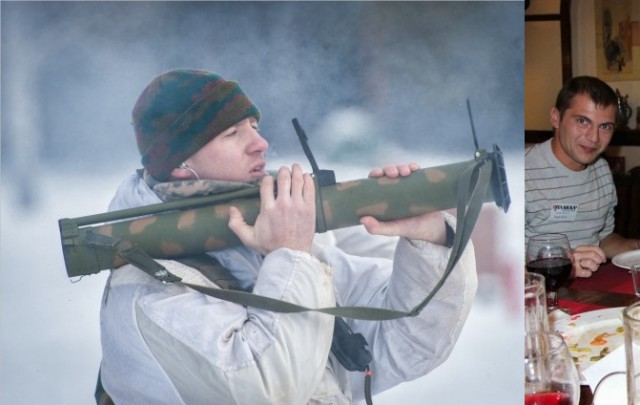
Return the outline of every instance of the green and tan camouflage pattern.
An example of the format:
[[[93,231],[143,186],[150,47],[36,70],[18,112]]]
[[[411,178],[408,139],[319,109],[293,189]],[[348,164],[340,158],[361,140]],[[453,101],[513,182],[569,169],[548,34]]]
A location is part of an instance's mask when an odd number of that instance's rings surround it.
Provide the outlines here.
[[[246,197],[185,209],[174,209],[170,206],[171,211],[144,216],[144,207],[136,212],[139,218],[123,220],[94,226],[82,226],[88,221],[84,218],[59,220],[67,272],[70,277],[91,274],[124,264],[123,260],[118,257],[113,246],[97,246],[92,243],[91,233],[105,235],[136,246],[153,258],[176,258],[236,246],[242,243],[228,227],[229,207],[233,205],[241,210],[247,223],[253,224],[259,212],[259,198],[255,189]],[[491,185],[485,195],[484,202],[494,202],[506,210],[508,206],[508,192],[503,168],[496,166],[502,162],[499,149],[493,153],[478,152],[480,157],[470,161],[443,165],[419,170],[406,177],[393,179],[385,177],[355,180],[319,187],[317,191],[317,216],[316,231],[321,232],[357,225],[361,216],[370,215],[380,220],[392,220],[457,207],[458,179],[463,172],[485,163],[493,166]],[[103,220],[99,215],[94,219]],[[108,214],[117,216],[118,212]]]

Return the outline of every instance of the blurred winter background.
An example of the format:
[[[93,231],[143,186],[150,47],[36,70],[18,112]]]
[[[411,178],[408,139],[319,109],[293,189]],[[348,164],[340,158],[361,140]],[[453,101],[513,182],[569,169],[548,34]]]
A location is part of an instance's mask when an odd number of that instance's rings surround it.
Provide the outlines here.
[[[401,385],[375,398],[376,405],[403,403],[463,404],[470,403],[514,404],[522,401],[521,332],[521,286],[523,235],[523,2],[235,2],[1,2],[2,163],[0,297],[0,403],[17,405],[38,403],[91,404],[101,353],[99,338],[99,308],[106,272],[76,280],[67,279],[56,220],[104,212],[118,182],[140,165],[130,121],[130,110],[143,87],[156,75],[171,68],[192,67],[215,71],[238,82],[262,110],[261,129],[272,145],[268,158],[275,162],[306,162],[290,122],[296,116],[305,129],[321,168],[335,169],[339,181],[367,176],[370,167],[396,162],[418,161],[423,167],[472,159],[474,149],[465,101],[470,100],[480,146],[487,149],[497,143],[504,152],[513,203],[507,215],[486,203],[474,235],[480,283],[476,302],[459,342],[448,361],[428,376]]]

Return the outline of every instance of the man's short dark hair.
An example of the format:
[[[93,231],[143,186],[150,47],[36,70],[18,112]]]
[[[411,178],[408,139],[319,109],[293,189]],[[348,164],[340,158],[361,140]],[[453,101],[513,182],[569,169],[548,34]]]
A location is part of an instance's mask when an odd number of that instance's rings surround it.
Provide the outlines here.
[[[613,105],[617,107],[618,101],[618,97],[612,88],[603,81],[595,77],[587,76],[579,76],[573,78],[566,82],[562,89],[558,93],[555,106],[560,113],[560,118],[571,105],[573,98],[579,94],[587,94],[596,105],[596,106],[605,108]]]

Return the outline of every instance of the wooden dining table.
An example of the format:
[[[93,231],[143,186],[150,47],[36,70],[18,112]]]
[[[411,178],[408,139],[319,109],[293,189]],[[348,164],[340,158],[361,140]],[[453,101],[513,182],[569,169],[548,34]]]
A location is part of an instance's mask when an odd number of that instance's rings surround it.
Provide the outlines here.
[[[637,301],[632,279],[629,270],[618,267],[610,262],[603,264],[590,278],[577,278],[572,280],[567,288],[560,288],[558,295],[558,306],[569,311],[570,315],[574,315],[589,311],[601,309],[627,306]],[[593,397],[590,387],[586,385],[582,385],[579,405],[591,405]]]

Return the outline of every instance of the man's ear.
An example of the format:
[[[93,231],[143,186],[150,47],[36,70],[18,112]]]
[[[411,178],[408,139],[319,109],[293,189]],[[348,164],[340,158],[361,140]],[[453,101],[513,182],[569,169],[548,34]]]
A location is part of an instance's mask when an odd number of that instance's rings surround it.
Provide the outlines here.
[[[560,122],[561,119],[559,110],[555,107],[554,106],[551,110],[550,115],[550,121],[552,125],[553,128],[555,129],[559,128]]]
[[[185,168],[179,167],[177,167],[172,170],[170,174],[170,178],[174,180],[187,180],[192,179],[193,175],[191,171]]]

